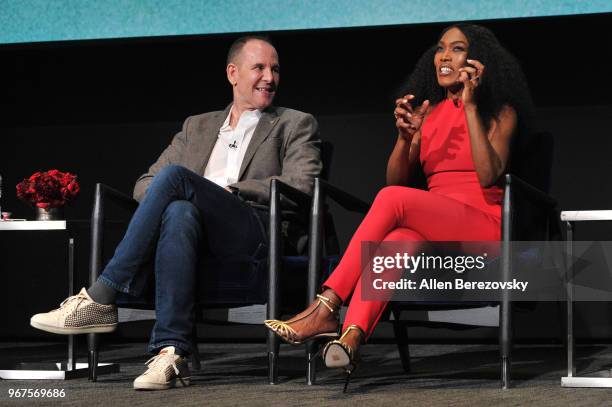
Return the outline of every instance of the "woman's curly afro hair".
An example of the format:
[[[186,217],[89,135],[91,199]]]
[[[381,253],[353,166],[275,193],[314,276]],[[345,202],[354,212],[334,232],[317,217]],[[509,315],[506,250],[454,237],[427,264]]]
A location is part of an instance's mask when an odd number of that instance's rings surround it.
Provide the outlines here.
[[[450,29],[457,28],[464,34],[468,41],[468,58],[480,61],[485,67],[485,72],[475,94],[478,110],[483,120],[483,124],[488,128],[493,118],[497,117],[503,107],[510,104],[518,114],[520,133],[530,128],[533,114],[533,104],[525,77],[516,58],[505,49],[490,30],[478,25],[461,23],[446,27],[440,35],[440,39]],[[438,85],[435,69],[433,65],[434,57],[437,48],[437,44],[427,50],[419,60],[414,69],[405,82],[398,96],[409,94],[415,95],[414,104],[419,105],[427,98],[433,106],[446,98],[446,90]]]

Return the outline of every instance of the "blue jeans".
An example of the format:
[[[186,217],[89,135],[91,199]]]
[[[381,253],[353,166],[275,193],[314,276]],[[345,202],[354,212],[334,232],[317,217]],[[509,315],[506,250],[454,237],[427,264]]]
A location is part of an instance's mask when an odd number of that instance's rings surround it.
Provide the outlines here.
[[[142,266],[154,257],[155,283],[156,320],[149,343],[149,351],[154,352],[166,346],[174,346],[187,353],[191,353],[194,309],[197,266],[203,247],[209,252],[219,256],[250,255],[256,252],[265,241],[266,234],[256,210],[231,193],[199,175],[180,166],[172,165],[164,168],[155,176],[131,220],[125,235],[100,277],[100,281],[121,292],[136,296],[141,295],[150,276]]]

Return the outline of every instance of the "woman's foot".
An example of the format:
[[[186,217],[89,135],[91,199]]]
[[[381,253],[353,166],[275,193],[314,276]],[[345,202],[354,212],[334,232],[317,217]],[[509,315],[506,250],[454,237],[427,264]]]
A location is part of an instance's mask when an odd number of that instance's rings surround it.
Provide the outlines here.
[[[340,338],[327,344],[323,350],[323,359],[325,362],[325,366],[333,368],[343,368],[348,371],[354,370],[357,365],[357,362],[359,358],[359,347],[365,335],[363,331],[356,325],[350,325],[344,332]]]
[[[337,337],[339,311],[342,301],[331,289],[327,289],[303,311],[290,319],[286,321],[272,320],[265,320],[266,327],[271,330],[288,343],[296,345],[315,338],[324,337]]]
[[[356,356],[358,355],[360,346],[362,344],[364,337],[363,331],[359,328],[357,329],[352,329],[345,331],[345,336],[342,340],[342,342],[351,347]]]
[[[349,325],[339,339],[328,343],[323,350],[323,359],[327,368],[343,368],[346,374],[345,382],[342,393],[346,393],[351,376],[357,368],[359,361],[359,347],[362,341],[365,337],[365,333],[356,325]]]
[[[357,364],[359,358],[358,355],[359,348],[365,336],[364,332],[357,325],[351,325],[345,330],[340,339],[329,342],[325,347],[323,353],[323,358],[326,366],[330,368],[343,368],[348,371],[354,370]]]

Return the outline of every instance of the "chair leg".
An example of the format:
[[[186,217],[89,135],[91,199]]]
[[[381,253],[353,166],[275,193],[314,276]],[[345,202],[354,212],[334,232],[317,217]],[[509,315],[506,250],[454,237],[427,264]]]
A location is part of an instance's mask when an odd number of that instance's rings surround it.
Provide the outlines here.
[[[268,264],[268,290],[267,319],[278,319],[280,316],[280,306],[279,273],[281,266],[281,217],[280,194],[278,180],[272,179],[270,183],[269,231]],[[268,329],[267,336],[268,368],[268,374],[269,384],[278,384],[278,356],[280,345],[280,341],[276,334]]]
[[[267,336],[268,354],[268,372],[269,384],[278,384],[278,356],[280,345],[280,340],[273,332],[269,331]]]
[[[190,359],[191,359],[192,369],[195,371],[199,371],[201,368],[201,361],[199,353],[198,344],[197,330],[197,326],[194,322],[192,333],[192,351]]]
[[[197,348],[198,347],[194,348],[190,358],[193,371],[197,371],[201,370],[201,360]]]
[[[501,360],[501,373],[502,389],[509,389],[511,386],[510,378],[511,361],[510,357],[502,357]]]
[[[99,338],[98,334],[88,334],[88,380],[94,382],[98,381],[97,380],[98,353]]]
[[[410,373],[411,369],[410,364],[410,356],[408,339],[407,328],[406,324],[400,320],[400,312],[392,311],[394,316],[393,327],[395,337],[403,369],[404,369],[405,373]]]
[[[313,340],[306,344],[307,373],[307,385],[314,385],[316,382],[316,377],[317,361],[322,348],[322,343],[317,340]]]
[[[501,362],[501,387],[508,390],[511,386],[511,363],[512,337],[511,325],[512,311],[511,303],[507,301],[503,301],[500,305],[500,340]]]

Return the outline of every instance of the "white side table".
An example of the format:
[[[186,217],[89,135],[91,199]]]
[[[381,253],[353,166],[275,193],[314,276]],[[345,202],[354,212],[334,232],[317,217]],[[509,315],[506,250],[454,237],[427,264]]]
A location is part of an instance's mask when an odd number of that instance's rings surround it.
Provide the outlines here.
[[[76,345],[74,335],[68,335],[68,357],[66,362],[50,363],[45,364],[31,363],[21,363],[11,369],[0,370],[0,379],[48,379],[61,380],[88,376],[88,363],[76,363]],[[60,221],[0,221],[0,231],[4,232],[35,231],[46,231],[55,230],[68,232],[68,295],[74,295],[75,289],[74,257],[75,241],[67,221],[62,220]],[[119,364],[103,363],[105,364],[98,364],[98,373],[101,374],[119,372]]]
[[[612,210],[588,210],[584,211],[562,211],[560,216],[561,220],[566,223],[566,229],[567,233],[566,238],[567,249],[566,260],[567,265],[566,278],[567,300],[567,376],[561,378],[561,387],[612,387],[612,378],[610,370],[592,373],[592,376],[576,376],[574,361],[575,340],[574,336],[573,327],[574,296],[573,277],[573,234],[574,222],[591,221],[612,221]]]

